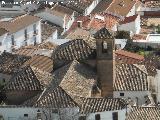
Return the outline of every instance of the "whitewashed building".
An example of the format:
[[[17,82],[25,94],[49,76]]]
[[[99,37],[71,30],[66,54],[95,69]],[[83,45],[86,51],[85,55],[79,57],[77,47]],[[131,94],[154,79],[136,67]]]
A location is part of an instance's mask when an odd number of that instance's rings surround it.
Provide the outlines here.
[[[4,40],[4,36],[0,41],[1,41],[1,47],[2,49],[0,51],[2,52],[4,51],[11,52],[16,49],[22,47],[20,46],[32,45],[30,44],[34,45],[40,43],[41,43],[41,20],[37,17],[29,15],[26,14],[26,15],[19,16],[14,19],[13,19],[9,21],[4,21],[0,22],[0,28],[6,29],[7,33]]]
[[[113,98],[87,98],[83,100],[83,102],[81,110],[80,120],[125,120],[126,116],[127,109],[126,108],[127,106],[124,100],[123,99]]]
[[[129,31],[131,35],[135,34],[139,34],[139,33],[141,29],[140,23],[141,19],[140,21],[140,15],[132,15],[134,16],[125,17],[125,19],[119,23],[118,27],[118,31],[119,30]]]
[[[56,5],[51,8],[52,9],[47,8],[44,10],[40,12],[35,14],[35,16],[37,16],[43,19],[44,20],[46,20],[63,28],[65,32],[66,31],[67,31],[75,20],[75,16],[76,12],[75,11],[71,9],[61,5],[57,3],[58,4],[54,4]]]

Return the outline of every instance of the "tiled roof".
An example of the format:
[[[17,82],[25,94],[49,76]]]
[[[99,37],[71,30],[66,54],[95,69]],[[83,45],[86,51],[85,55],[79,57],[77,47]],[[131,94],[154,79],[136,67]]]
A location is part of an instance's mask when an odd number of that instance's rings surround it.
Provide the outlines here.
[[[51,37],[53,33],[57,30],[57,27],[55,26],[53,26],[49,24],[45,23],[41,23],[41,28],[42,34],[41,32],[42,36],[42,41],[46,40],[50,37]]]
[[[74,61],[69,64],[65,66],[60,68],[54,72],[53,79],[53,80],[48,88],[49,89],[51,89],[59,85],[61,87],[65,90],[67,94],[71,96],[71,98],[79,104],[81,103],[81,101],[80,97],[90,97],[91,92],[92,88],[96,81],[96,74],[93,69],[89,67],[84,64],[82,64],[76,61]]]
[[[26,14],[26,15],[19,16],[16,18],[10,21],[4,22],[0,22],[0,28],[4,28],[8,31],[10,32],[8,33],[14,33],[22,29],[23,29],[28,26],[38,21],[39,21],[41,20],[37,17],[29,15]]]
[[[108,13],[114,14],[118,16],[126,17],[126,16],[130,11],[135,4],[137,2],[134,0],[113,0],[113,1],[110,5],[106,11]]]
[[[138,15],[138,14],[135,15],[127,17],[126,16],[124,20],[120,22],[120,24],[124,24],[128,23],[133,22],[135,21]]]
[[[74,11],[74,10],[71,9],[67,7],[63,6],[59,4],[55,4],[51,9],[51,11],[52,11],[54,15],[58,16],[65,17],[65,15],[72,15]]]
[[[126,103],[123,99],[115,98],[84,98],[83,103],[81,109],[81,113],[84,114],[99,112],[110,111],[116,110],[120,110],[126,108]]]
[[[53,70],[53,60],[50,58],[46,56],[40,55],[34,55],[33,57],[24,63],[24,65],[29,65],[39,69],[43,71],[50,72],[54,71]]]
[[[44,73],[35,68],[28,66],[26,67],[24,67],[20,70],[19,70],[18,74],[15,74],[15,75],[10,81],[4,88],[4,90],[9,91],[17,90],[28,91],[34,91],[38,90],[42,91],[44,88],[45,87],[49,84],[50,81],[51,83],[52,77],[49,73]]]
[[[149,75],[154,76],[157,74],[157,70],[155,69],[160,69],[160,57],[158,56],[153,56],[151,55],[144,58],[146,59],[139,64],[141,64],[145,65],[147,69]]]
[[[160,1],[158,0],[146,0],[145,2],[145,6],[151,8],[159,8],[160,6]]]
[[[9,74],[16,72],[23,63],[27,61],[30,57],[28,57],[21,55],[16,55],[9,53],[3,52],[0,56],[0,72],[4,73]]]
[[[31,45],[19,48],[20,49],[15,50],[15,54],[27,56],[33,56],[39,54],[41,54],[44,50],[44,52],[48,52],[48,53],[52,52],[56,49],[57,45],[50,42],[45,42],[38,44],[35,46]]]
[[[89,5],[95,0],[80,0],[76,1],[77,0],[73,1],[69,1],[65,3],[66,6],[80,13],[83,13],[86,8],[90,6]]]
[[[62,88],[58,86],[58,87],[49,91],[47,91],[47,93],[43,95],[42,93],[42,95],[39,99],[35,104],[35,106],[40,107],[46,107],[59,108],[63,108],[74,107],[78,107],[78,106],[74,101]]]
[[[134,64],[142,62],[144,59],[145,58],[141,55],[139,55],[135,53],[130,52],[123,50],[117,50],[116,52],[115,50],[116,58],[117,63],[118,62],[122,61],[121,62],[129,64]]]
[[[104,27],[102,28],[94,34],[94,38],[99,39],[104,39],[113,38],[112,34]]]
[[[3,28],[0,28],[0,36],[3,35],[8,32],[8,31]]]
[[[78,39],[77,40],[73,40],[65,43],[57,47],[58,48],[54,51],[56,52],[52,54],[54,54],[54,59],[65,60],[80,60],[90,58],[90,55],[91,57],[93,51],[87,44],[84,40]]]
[[[160,118],[160,108],[158,107],[132,107],[132,110],[129,112],[127,117],[126,120],[159,120]]]
[[[93,10],[91,13],[92,14],[104,12],[109,6],[111,4],[112,0],[101,0],[98,4]]]
[[[117,91],[145,91],[149,90],[148,85],[147,73],[143,70],[144,68],[143,66],[143,69],[139,68],[141,67],[136,65],[130,64],[121,64],[116,66],[116,79],[114,83],[114,90]]]

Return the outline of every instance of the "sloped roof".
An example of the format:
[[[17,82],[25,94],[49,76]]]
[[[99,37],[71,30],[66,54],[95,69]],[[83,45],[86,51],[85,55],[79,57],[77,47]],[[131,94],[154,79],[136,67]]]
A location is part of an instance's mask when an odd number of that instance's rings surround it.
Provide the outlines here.
[[[90,97],[90,95],[93,85],[95,85],[96,79],[96,74],[92,68],[90,68],[87,66],[78,62],[76,60],[65,66],[60,68],[54,72],[53,76],[53,80],[48,88],[49,89],[51,89],[57,87],[58,85],[64,89],[68,95],[70,95],[73,100],[77,103],[80,104],[82,102],[80,98],[81,97]]]
[[[29,57],[28,57],[21,55],[15,55],[10,53],[4,52],[0,55],[0,72],[4,73],[9,74],[13,73],[17,71],[21,65],[29,59],[31,58]]]
[[[3,35],[8,32],[8,31],[3,28],[0,28],[0,36]]]
[[[106,39],[113,38],[112,34],[104,27],[102,28],[94,34],[94,38],[99,39]]]
[[[98,13],[103,12],[108,8],[112,1],[113,0],[101,0],[98,4],[93,10],[91,13],[91,14],[95,14]]]
[[[127,17],[126,16],[124,20],[120,22],[120,24],[124,24],[128,23],[133,22],[135,21],[138,15],[138,14],[135,15]]]
[[[106,12],[114,14],[120,16],[126,17],[126,16],[135,4],[136,2],[136,0],[113,0],[113,1],[110,5],[106,11]]]
[[[20,16],[19,16],[16,18],[10,21],[4,22],[0,22],[0,28],[4,28],[8,31],[10,32],[8,33],[14,33],[22,29],[23,29],[28,26],[38,21],[40,21],[40,18],[30,15],[26,15],[28,14]]]
[[[54,55],[54,59],[65,60],[81,60],[86,59],[90,57],[93,51],[90,47],[84,40],[78,39],[77,40],[73,40],[65,43],[57,47],[57,48],[53,54]]]
[[[46,107],[59,108],[63,108],[74,107],[78,107],[78,106],[74,101],[62,88],[58,86],[58,87],[49,91],[47,91],[47,92],[44,96],[42,93],[42,95],[38,101],[36,102],[34,106],[41,107]]]
[[[118,110],[124,109],[126,107],[126,103],[123,99],[115,98],[84,98],[83,103],[81,107],[81,113],[84,114],[99,112],[109,111]]]
[[[79,0],[77,1],[71,1],[65,2],[65,5],[70,8],[80,13],[83,13],[86,8],[90,6],[89,5],[95,0]]]
[[[130,64],[134,64],[142,62],[144,59],[145,58],[141,55],[139,55],[135,53],[130,52],[123,50],[118,50],[116,51],[115,52],[116,58],[116,62],[118,62],[122,61],[124,63]]]
[[[160,108],[158,107],[141,107],[137,106],[139,107],[132,107],[131,111],[129,112],[127,117],[126,120],[159,120],[160,118]]]
[[[25,62],[24,65],[29,65],[39,69],[43,71],[50,72],[54,71],[53,70],[53,60],[50,58],[46,56],[40,55],[34,55],[33,57]]]
[[[52,78],[48,73],[48,76],[45,72],[45,74],[42,74],[42,72],[40,72],[36,69],[29,66],[25,67],[24,67],[16,74],[15,75],[5,87],[4,85],[4,90],[7,91],[14,91],[12,90],[19,91],[19,90],[26,91],[34,91],[38,90],[42,91],[49,83],[52,79]]]
[[[119,64],[121,65],[116,65],[116,79],[114,83],[114,90],[117,91],[145,91],[149,90],[148,85],[147,75],[148,75],[144,70],[139,67],[141,66],[130,64]]]

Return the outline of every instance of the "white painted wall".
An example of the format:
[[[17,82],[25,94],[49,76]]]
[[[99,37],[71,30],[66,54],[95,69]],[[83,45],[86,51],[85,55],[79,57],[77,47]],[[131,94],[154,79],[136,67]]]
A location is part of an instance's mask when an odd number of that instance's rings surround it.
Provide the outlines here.
[[[157,102],[160,102],[160,70],[157,69],[157,73],[155,77],[155,85],[154,83],[156,91],[157,95]]]
[[[138,105],[142,105],[145,104],[145,96],[150,95],[152,94],[148,91],[115,91],[113,92],[114,98],[131,98],[131,100],[135,101],[137,104],[137,101],[136,96],[138,99]],[[120,96],[120,93],[124,93],[124,96]]]
[[[71,39],[54,39],[53,42],[54,43],[58,45],[64,44],[65,43],[69,41]]]
[[[134,5],[127,15],[124,17],[127,17],[132,16],[136,14],[136,9],[135,5]]]
[[[122,30],[129,31],[135,34],[139,34],[141,28],[140,25],[140,16],[138,15],[135,21],[128,23],[119,25],[118,28],[118,30]]]
[[[37,111],[40,110],[41,110],[42,113],[42,110],[37,108],[22,107],[0,107],[0,115],[2,115],[4,119],[5,120],[36,120],[37,116]],[[28,114],[28,117],[24,117],[24,114]]]
[[[125,117],[126,112],[126,109],[121,109],[123,110],[108,111],[100,112],[92,113],[87,115],[86,120],[95,120],[95,116],[96,114],[100,114],[100,116],[101,120],[113,120],[112,113],[114,112],[118,112],[118,120],[125,120],[126,116]]]
[[[78,120],[79,114],[79,109],[78,107],[72,108],[61,108],[55,112],[56,111],[51,108],[50,109],[46,108],[42,108],[26,107],[9,106],[0,106],[0,116],[3,116],[4,118],[4,120],[38,120],[37,117],[37,111],[39,110],[41,114],[42,118],[41,120],[59,120],[60,117],[61,119],[62,120]],[[24,117],[24,114],[28,114],[28,117]]]
[[[121,45],[121,49],[123,49],[125,47],[127,40],[128,39],[115,39],[115,44],[120,44]]]
[[[86,8],[85,11],[84,15],[86,16],[90,14],[92,11],[97,5],[101,0],[94,0],[91,4],[91,5]]]
[[[11,39],[11,35],[14,35],[15,45],[15,47],[16,49],[21,47],[22,46],[26,45],[24,44],[25,42],[24,43],[25,37],[25,32],[24,34],[25,29],[27,29],[27,33],[29,37],[28,36],[27,43],[29,45],[34,44],[34,40],[35,40],[34,38],[36,37],[36,41],[37,43],[41,43],[41,22],[39,21],[35,23],[30,25],[25,28],[20,30],[15,33],[9,34],[5,37],[7,38],[2,41],[3,45],[2,44],[3,48],[2,50],[6,50],[7,52],[11,52],[12,51],[11,49],[12,43]],[[38,34],[35,36],[34,37],[34,32],[33,25],[36,24],[36,30],[38,30]],[[0,51],[2,52],[4,51]]]
[[[0,47],[0,54],[5,50],[5,46],[3,45],[8,33],[5,34],[1,36],[0,37],[1,46]]]
[[[43,19],[44,20],[46,20],[50,22],[60,26],[63,27],[64,22],[64,18],[60,17],[57,16],[49,13],[50,12],[44,11],[45,12],[41,12],[34,15],[37,16]]]

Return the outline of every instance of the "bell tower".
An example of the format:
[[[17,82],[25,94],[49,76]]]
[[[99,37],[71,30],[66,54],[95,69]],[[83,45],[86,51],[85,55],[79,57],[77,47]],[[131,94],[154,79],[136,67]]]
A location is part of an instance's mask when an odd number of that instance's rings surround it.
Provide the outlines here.
[[[110,32],[105,28],[103,28],[98,31],[98,32],[94,34],[94,38],[96,39],[96,51],[97,55],[96,60],[97,69],[98,81],[98,85],[101,90],[101,96],[104,97],[113,97],[113,83],[115,79],[115,57],[114,53],[115,47],[114,39]]]

